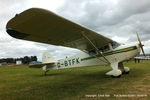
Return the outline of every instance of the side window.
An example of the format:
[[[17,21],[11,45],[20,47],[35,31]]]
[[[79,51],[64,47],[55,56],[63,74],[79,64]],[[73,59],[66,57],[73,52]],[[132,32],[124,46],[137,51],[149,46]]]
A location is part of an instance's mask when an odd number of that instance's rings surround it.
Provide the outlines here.
[[[105,45],[103,49],[104,51],[104,52],[109,50],[109,46],[107,45],[106,46]]]
[[[91,55],[96,55],[97,54],[96,50],[91,50],[87,52]]]
[[[110,50],[109,47],[109,45],[107,45],[101,48],[98,49],[103,52]]]

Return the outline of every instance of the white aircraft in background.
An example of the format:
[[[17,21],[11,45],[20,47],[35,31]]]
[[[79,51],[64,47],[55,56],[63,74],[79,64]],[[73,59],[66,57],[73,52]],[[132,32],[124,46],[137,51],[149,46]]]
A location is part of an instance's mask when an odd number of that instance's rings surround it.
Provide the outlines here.
[[[31,65],[30,67],[35,68],[43,68],[44,71],[45,69],[45,74],[47,73],[46,72],[52,69],[70,68],[74,67],[93,66],[106,65],[110,65],[113,69],[105,74],[111,76],[116,77],[120,77],[122,74],[129,73],[130,69],[127,67],[123,67],[123,62],[138,55],[140,52],[140,47],[143,52],[144,55],[144,53],[142,45],[138,36],[138,33],[137,35],[139,43],[133,45],[129,44],[123,45],[116,42],[91,30],[82,26],[72,22],[51,12],[50,11],[38,8],[31,8],[19,14],[18,14],[7,23],[6,29],[8,34],[13,37],[20,39],[38,42],[55,45],[58,46],[62,46],[74,48],[81,50],[82,52],[73,56],[63,59],[57,61],[47,52],[46,51],[43,55],[42,61],[43,59],[42,64]]]
[[[138,56],[133,58],[135,59],[139,60],[137,59],[142,60],[150,60],[150,56]]]

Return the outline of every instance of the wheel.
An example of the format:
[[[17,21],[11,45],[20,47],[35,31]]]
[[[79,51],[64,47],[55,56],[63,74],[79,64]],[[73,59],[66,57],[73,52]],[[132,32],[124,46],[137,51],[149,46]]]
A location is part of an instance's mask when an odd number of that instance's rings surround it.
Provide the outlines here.
[[[126,74],[125,70],[124,72],[123,70],[122,75]]]
[[[125,72],[125,74],[129,74],[131,72],[129,71],[127,72]]]
[[[128,74],[131,72],[129,71],[127,72],[123,71],[122,73],[123,75]]]
[[[45,70],[44,75],[45,77],[47,72]]]

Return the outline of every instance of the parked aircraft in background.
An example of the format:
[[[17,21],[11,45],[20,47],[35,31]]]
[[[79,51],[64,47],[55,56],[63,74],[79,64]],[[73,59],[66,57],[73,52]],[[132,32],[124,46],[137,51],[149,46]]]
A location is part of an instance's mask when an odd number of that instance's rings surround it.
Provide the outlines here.
[[[146,60],[150,60],[150,56],[136,56],[138,57],[134,57],[134,59]]]
[[[43,55],[42,61],[43,59],[42,64],[31,65],[30,67],[36,68],[40,68],[42,67],[45,72],[45,73],[51,69],[69,68],[76,67],[104,65],[110,65],[113,69],[105,74],[111,76],[115,77],[119,77],[125,73],[129,73],[130,69],[127,67],[123,67],[123,62],[140,54],[140,47],[144,55],[144,53],[141,42],[137,34],[138,39],[139,43],[133,44],[120,44],[112,40],[93,31],[89,29],[77,24],[57,15],[47,10],[38,8],[31,8],[19,14],[18,14],[7,23],[6,29],[8,34],[13,37],[20,39],[38,42],[55,45],[58,46],[63,46],[67,47],[74,48],[81,50],[82,52],[73,56],[63,59],[57,61],[47,52],[46,51]]]

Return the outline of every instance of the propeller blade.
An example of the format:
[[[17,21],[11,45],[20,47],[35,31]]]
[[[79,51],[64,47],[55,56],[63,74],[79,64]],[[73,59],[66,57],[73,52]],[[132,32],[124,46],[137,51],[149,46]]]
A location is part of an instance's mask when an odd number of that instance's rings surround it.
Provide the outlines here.
[[[145,55],[145,54],[142,43],[141,43],[138,33],[136,31],[138,41],[139,43],[139,45],[142,51],[143,55],[144,57]]]
[[[141,45],[141,49],[142,51],[144,57],[145,55],[145,53],[143,47]]]

